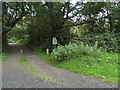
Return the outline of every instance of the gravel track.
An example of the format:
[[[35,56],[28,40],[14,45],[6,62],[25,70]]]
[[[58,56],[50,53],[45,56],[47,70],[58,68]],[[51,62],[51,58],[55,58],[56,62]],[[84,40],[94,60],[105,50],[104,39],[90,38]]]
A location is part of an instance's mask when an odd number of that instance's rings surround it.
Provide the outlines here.
[[[41,57],[36,56],[31,50],[24,46],[17,45],[11,44],[9,52],[9,59],[6,61],[2,63],[2,87],[5,88],[116,88],[119,86],[116,84],[110,83],[102,81],[96,78],[82,75],[71,72],[70,71],[59,68],[54,67],[51,65],[50,65],[44,61],[39,58]],[[27,57],[30,62],[32,66],[33,66],[41,72],[42,72],[51,77],[57,80],[57,82],[46,81],[41,78],[39,78],[33,75],[29,72],[26,71],[22,69],[18,61],[17,62],[18,58],[23,57],[21,56]],[[23,49],[23,54],[20,53],[20,49]]]

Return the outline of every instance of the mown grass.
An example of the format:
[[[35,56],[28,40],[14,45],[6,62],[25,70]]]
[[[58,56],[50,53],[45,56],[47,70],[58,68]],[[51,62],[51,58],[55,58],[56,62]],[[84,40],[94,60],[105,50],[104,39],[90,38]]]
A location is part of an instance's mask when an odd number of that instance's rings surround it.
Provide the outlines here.
[[[118,63],[115,61],[118,61],[118,54],[116,53],[105,53],[101,54],[99,58],[88,56],[84,56],[73,58],[69,60],[60,62],[55,62],[57,61],[52,60],[50,55],[45,55],[44,53],[40,52],[36,52],[42,59],[53,65],[57,67],[66,69],[76,73],[83,74],[89,76],[93,76],[97,78],[102,79],[104,81],[106,81],[114,83],[118,83]],[[91,61],[95,61],[95,60],[98,62],[92,63],[91,62]],[[87,64],[90,63],[90,65]]]
[[[19,61],[22,68],[27,71],[40,78],[44,79],[46,81],[56,82],[56,80],[54,78],[50,77],[39,71],[36,67],[32,66],[28,59],[24,57],[23,57],[19,58],[18,62]]]
[[[0,61],[6,61],[8,59],[8,55],[6,53],[2,53],[1,55],[0,53]]]

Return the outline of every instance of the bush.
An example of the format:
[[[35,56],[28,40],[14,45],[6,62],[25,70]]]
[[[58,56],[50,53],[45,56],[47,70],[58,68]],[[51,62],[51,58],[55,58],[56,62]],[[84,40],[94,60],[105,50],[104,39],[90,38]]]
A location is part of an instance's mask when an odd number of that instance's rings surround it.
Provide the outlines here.
[[[79,44],[71,43],[73,44],[69,43],[68,45],[62,46],[58,46],[57,48],[53,49],[53,52],[51,53],[52,57],[52,59],[59,61],[70,60],[71,58],[83,56],[88,55],[86,56],[98,57],[100,53],[101,53],[103,52],[99,49],[98,49],[96,44],[93,46],[84,45],[83,43]]]
[[[54,57],[51,57],[55,60],[61,61],[64,60],[69,60],[70,59],[71,51],[70,51],[64,46],[57,46],[59,47],[52,50],[54,51],[50,54]]]
[[[107,33],[94,34],[96,33],[92,34],[94,33],[90,33],[86,35],[81,37],[80,40],[81,41],[85,43],[83,44],[94,45],[97,40],[98,44],[98,47],[100,47],[107,51],[108,52],[119,52],[119,48],[118,45],[120,34],[119,33],[109,32],[105,32]]]

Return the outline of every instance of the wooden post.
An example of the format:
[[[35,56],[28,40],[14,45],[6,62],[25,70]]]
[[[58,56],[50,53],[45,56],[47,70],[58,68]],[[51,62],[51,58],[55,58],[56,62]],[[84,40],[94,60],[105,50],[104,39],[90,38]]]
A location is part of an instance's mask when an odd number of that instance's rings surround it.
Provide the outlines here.
[[[23,49],[20,49],[20,53],[23,54]]]

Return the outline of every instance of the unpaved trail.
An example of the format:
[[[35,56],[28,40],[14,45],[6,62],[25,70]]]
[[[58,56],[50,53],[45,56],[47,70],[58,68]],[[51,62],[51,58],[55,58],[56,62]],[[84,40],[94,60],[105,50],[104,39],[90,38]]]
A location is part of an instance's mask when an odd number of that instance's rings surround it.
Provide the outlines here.
[[[119,86],[116,84],[114,84],[102,81],[93,77],[90,77],[74,73],[70,72],[67,70],[62,69],[54,67],[51,65],[50,65],[44,61],[40,59],[40,57],[34,54],[31,50],[24,46],[14,45],[14,44],[10,46],[9,55],[8,60],[2,63],[2,67],[3,71],[2,76],[2,87],[5,88],[116,88]],[[34,67],[41,72],[50,77],[56,79],[56,82],[53,82],[48,80],[46,81],[43,79],[34,75],[30,72],[23,69],[18,61],[19,57],[20,59],[21,57],[25,57],[28,58],[29,61],[33,67]],[[20,49],[23,49],[23,54],[20,53]]]

